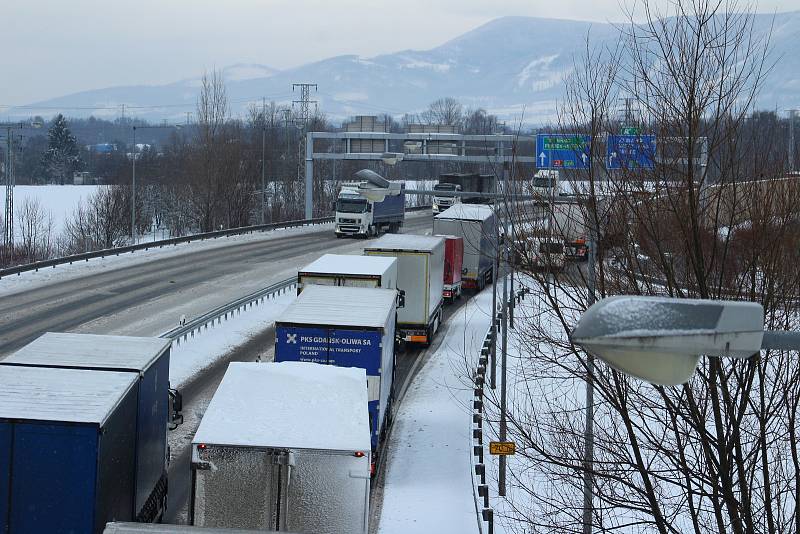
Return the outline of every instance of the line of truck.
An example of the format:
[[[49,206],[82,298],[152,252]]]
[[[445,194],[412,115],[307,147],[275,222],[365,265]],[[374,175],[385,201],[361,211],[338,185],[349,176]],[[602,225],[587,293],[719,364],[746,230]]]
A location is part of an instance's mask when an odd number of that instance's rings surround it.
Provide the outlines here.
[[[491,280],[491,256],[496,246],[486,220],[459,209],[434,220],[434,236],[387,234],[365,248],[361,256],[325,255],[298,271],[298,297],[276,321],[275,363],[231,363],[191,443],[192,480],[190,518],[196,526],[284,531],[346,533],[367,532],[370,480],[391,420],[395,398],[396,351],[408,343],[430,344],[443,321],[442,305],[460,296],[463,287],[482,287],[481,281]],[[168,339],[47,333],[0,363],[0,533],[25,534],[32,532],[102,532],[136,528],[127,523],[160,521],[166,507],[168,458],[167,432],[181,417],[170,407]]]

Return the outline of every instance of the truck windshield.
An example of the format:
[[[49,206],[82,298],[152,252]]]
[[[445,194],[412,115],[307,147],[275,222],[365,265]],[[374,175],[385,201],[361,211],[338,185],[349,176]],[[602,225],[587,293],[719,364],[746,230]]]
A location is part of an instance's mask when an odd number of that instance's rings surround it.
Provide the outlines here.
[[[532,183],[533,181],[533,187],[540,188],[552,188],[554,185],[554,179],[547,177],[534,177]]]
[[[367,203],[366,199],[351,199],[341,198],[337,200],[336,207],[336,212],[349,213],[363,213],[366,211],[366,207]]]
[[[440,183],[435,185],[434,186],[434,191],[440,192],[442,193],[456,191],[456,185],[448,183]],[[437,196],[448,197],[453,195],[441,194]]]
[[[564,247],[562,243],[554,242],[542,242],[539,246],[539,253],[544,254],[562,254],[564,250]]]

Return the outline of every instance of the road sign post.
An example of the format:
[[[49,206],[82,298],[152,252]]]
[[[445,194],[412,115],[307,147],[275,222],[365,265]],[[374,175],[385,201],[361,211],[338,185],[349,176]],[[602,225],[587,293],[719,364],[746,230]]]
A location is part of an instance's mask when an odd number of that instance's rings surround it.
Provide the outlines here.
[[[591,136],[575,134],[538,134],[536,150],[537,160],[537,169],[588,169],[591,163],[590,150]]]
[[[656,153],[656,135],[634,135],[609,135],[607,142],[607,169],[612,170],[624,169],[629,170],[640,169],[653,169]],[[633,131],[633,128],[626,128],[625,130]]]

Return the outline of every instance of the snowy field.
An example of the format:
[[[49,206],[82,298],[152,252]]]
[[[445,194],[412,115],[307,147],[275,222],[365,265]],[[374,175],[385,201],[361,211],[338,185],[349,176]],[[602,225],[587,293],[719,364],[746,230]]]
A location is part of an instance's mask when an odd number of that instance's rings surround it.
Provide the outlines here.
[[[53,225],[53,236],[59,236],[63,232],[66,222],[81,203],[86,201],[100,186],[92,185],[85,185],[81,186],[69,185],[60,186],[56,185],[33,186],[25,185],[17,185],[14,189],[15,220],[19,220],[19,212],[26,201],[37,200],[47,214],[52,215]],[[6,191],[4,186],[0,191],[0,202],[5,206]],[[15,227],[15,238],[20,239],[19,226]]]
[[[491,290],[487,289],[473,299],[449,319],[439,338],[441,343],[422,368],[409,389],[396,416],[390,436],[387,458],[388,463],[382,508],[378,532],[382,534],[403,534],[412,532],[465,534],[478,530],[471,475],[471,413],[472,385],[467,378],[478,357],[485,332],[490,324]]]

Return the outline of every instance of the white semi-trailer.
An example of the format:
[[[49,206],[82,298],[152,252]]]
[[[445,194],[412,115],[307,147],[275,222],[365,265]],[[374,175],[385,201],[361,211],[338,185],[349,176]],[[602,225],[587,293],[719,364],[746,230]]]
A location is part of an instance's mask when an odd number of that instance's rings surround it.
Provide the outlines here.
[[[346,286],[357,287],[368,287],[390,289],[396,289],[397,275],[397,259],[389,257],[379,257],[348,255],[326,254],[315,261],[307,265],[298,271],[297,286],[298,294],[308,285]]]
[[[430,344],[442,320],[445,240],[441,237],[423,236],[407,234],[390,234],[382,237],[364,250],[366,256],[386,256],[398,258],[398,270],[397,289],[404,293],[404,306],[398,310],[397,327],[400,339],[407,342]]]
[[[457,204],[434,217],[433,230],[434,234],[459,236],[463,238],[462,284],[464,288],[475,289],[479,291],[492,282],[493,268],[497,252],[497,219],[493,210],[490,206],[474,204]]]
[[[368,527],[371,453],[366,378],[364,369],[297,362],[267,363],[234,362],[230,364],[204,415],[191,446],[193,479],[189,518],[192,525],[327,534],[366,534]]]

